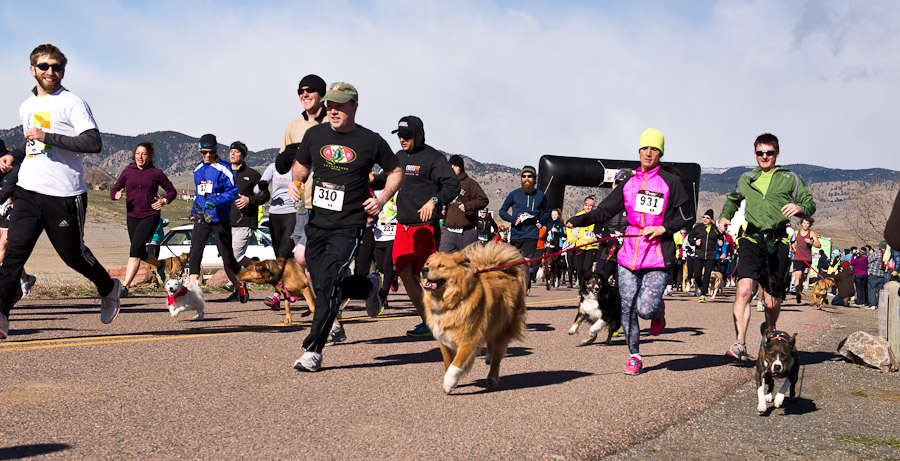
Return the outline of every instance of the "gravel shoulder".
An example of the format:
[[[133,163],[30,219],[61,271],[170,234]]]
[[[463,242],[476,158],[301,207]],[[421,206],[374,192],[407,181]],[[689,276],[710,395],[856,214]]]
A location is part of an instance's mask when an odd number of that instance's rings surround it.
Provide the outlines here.
[[[826,306],[832,321],[831,325],[821,325],[826,331],[813,345],[801,349],[800,357],[803,364],[797,398],[786,402],[784,408],[771,410],[764,416],[758,415],[756,409],[756,391],[752,376],[753,370],[748,370],[748,381],[734,392],[688,420],[670,427],[660,435],[607,458],[613,460],[660,459],[868,459],[900,459],[900,381],[899,373],[883,373],[877,370],[852,364],[836,353],[839,342],[855,331],[877,334],[876,312],[863,309]]]

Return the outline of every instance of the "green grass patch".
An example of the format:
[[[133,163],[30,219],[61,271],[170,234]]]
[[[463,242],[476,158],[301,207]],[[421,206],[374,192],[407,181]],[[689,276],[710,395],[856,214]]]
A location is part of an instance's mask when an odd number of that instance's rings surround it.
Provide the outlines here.
[[[870,446],[874,446],[881,445],[890,446],[896,448],[900,448],[900,440],[894,439],[879,440],[868,437],[854,437],[845,436],[841,437],[837,437],[838,440]]]
[[[868,397],[868,394],[862,391],[854,391],[850,393],[852,394],[852,395],[860,397]]]
[[[126,216],[125,197],[117,201],[110,200],[109,191],[100,191],[88,190],[88,206],[87,211],[88,215],[99,219],[110,220],[123,223],[126,221]],[[171,223],[168,228],[190,223],[187,221],[178,221],[178,218],[190,216],[191,207],[193,202],[184,200],[179,197],[170,204],[163,207],[161,211],[161,217],[170,219]]]

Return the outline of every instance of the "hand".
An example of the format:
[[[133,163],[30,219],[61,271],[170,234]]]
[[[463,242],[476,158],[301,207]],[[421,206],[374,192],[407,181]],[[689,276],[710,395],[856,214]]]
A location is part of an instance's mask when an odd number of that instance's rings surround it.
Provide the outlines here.
[[[514,224],[514,226],[518,226],[520,223],[520,218],[517,218]]]
[[[214,202],[207,200],[204,205],[204,209],[214,209],[215,207],[216,206]]]
[[[299,187],[297,186],[297,182],[291,182],[288,187],[288,191],[289,195],[292,200],[292,201],[296,202],[300,200],[300,196]],[[300,183],[301,185],[304,183]]]
[[[536,225],[537,228],[539,229],[543,227],[541,223],[539,222],[537,222]]]
[[[727,230],[724,228],[732,223],[729,219],[722,217],[719,221],[717,225],[719,232],[723,233]]]
[[[663,226],[649,226],[642,229],[641,230],[639,235],[646,236],[648,240],[653,240],[658,238],[666,232],[666,228]]]
[[[459,210],[463,212],[467,211],[465,209],[465,205],[461,203],[458,208],[461,209]]]
[[[0,157],[0,172],[6,173],[6,172],[10,171],[13,165],[14,160],[12,154],[7,154]]]
[[[419,215],[421,221],[426,222],[430,220],[435,206],[433,202],[429,200],[418,210]]]
[[[235,200],[235,204],[239,209],[243,209],[247,207],[249,205],[249,201],[248,197],[239,194]]]
[[[789,218],[794,216],[802,211],[802,207],[793,203],[788,203],[781,208],[781,211],[784,216]]]
[[[39,141],[43,143],[45,139],[45,135],[44,131],[37,127],[33,127],[25,131],[25,136],[26,140],[35,140]]]
[[[384,206],[384,202],[379,199],[385,195],[381,194],[383,195],[378,198],[368,198],[363,204],[364,209],[369,215],[374,216],[378,215]]]
[[[698,238],[698,239],[695,240],[695,246],[700,246],[702,241],[702,240]],[[642,233],[641,235],[643,235]]]
[[[567,222],[566,225],[566,227],[570,229],[574,227],[572,223],[571,222]]]
[[[151,208],[158,211],[158,210],[162,209],[163,206],[167,204],[167,202],[165,198],[160,198],[155,201],[155,202],[151,204]]]
[[[124,190],[123,189],[119,189],[121,190],[117,191],[113,199],[114,200],[119,200],[122,198]]]

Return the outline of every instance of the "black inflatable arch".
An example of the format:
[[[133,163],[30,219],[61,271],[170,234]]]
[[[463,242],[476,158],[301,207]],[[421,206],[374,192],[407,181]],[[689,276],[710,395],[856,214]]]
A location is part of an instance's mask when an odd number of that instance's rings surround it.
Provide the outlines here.
[[[637,160],[624,160],[602,159],[544,155],[539,162],[537,187],[546,193],[551,208],[562,208],[565,194],[565,186],[601,187],[612,188],[611,180],[616,171],[627,168],[633,170],[638,169],[641,163]],[[667,162],[663,161],[663,165],[674,168],[679,170],[683,178],[682,182],[690,197],[691,209],[696,218],[701,170],[700,164],[688,163]]]

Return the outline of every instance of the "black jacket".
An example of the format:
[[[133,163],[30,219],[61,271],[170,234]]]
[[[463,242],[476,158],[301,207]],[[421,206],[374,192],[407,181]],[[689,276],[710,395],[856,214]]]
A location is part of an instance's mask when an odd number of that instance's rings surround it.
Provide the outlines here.
[[[8,173],[0,173],[0,204],[4,203],[8,199],[12,197],[16,189],[17,179],[19,168],[22,163],[16,163]]]
[[[238,188],[238,194],[248,197],[249,201],[249,205],[242,210],[232,203],[231,218],[231,223],[232,227],[249,227],[255,230],[258,226],[258,207],[269,201],[270,195],[267,181],[261,181],[261,174],[243,163],[238,170],[232,170],[234,177],[234,181]]]
[[[697,223],[689,233],[688,236],[691,244],[695,245],[695,250],[696,258],[701,259],[716,259],[716,244],[718,239],[723,237],[715,224],[711,224],[710,232],[706,233],[705,226],[701,223]],[[700,239],[700,245],[696,244],[696,239]]]
[[[423,125],[420,119],[414,116],[404,117],[413,133],[414,143],[413,152],[409,153],[402,149],[396,154],[403,168],[404,177],[397,199],[397,218],[399,223],[409,226],[415,226],[438,222],[441,217],[441,208],[453,201],[460,191],[460,182],[445,156],[437,150],[426,144]],[[433,197],[437,197],[438,202],[428,223],[421,221],[418,210]]]

